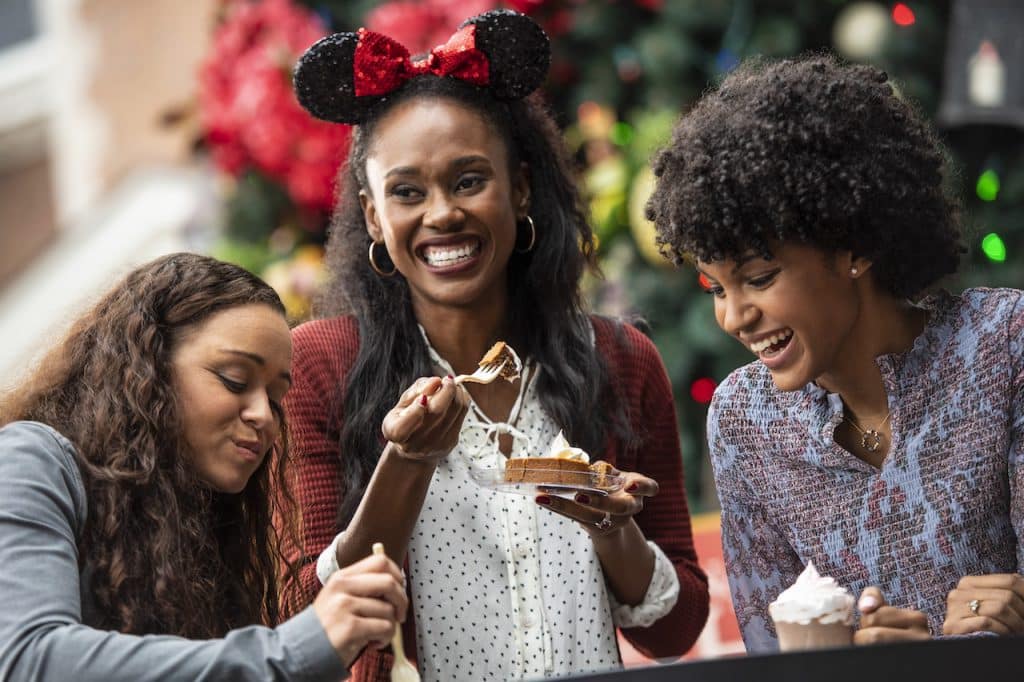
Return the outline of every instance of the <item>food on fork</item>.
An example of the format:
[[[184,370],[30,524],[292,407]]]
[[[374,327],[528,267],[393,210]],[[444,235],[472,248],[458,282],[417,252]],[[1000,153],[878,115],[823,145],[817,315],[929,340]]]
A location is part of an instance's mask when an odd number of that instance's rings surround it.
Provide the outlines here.
[[[519,378],[522,368],[522,361],[511,347],[503,341],[497,341],[485,354],[478,364],[479,368],[486,368],[500,364],[499,376],[511,382]]]
[[[467,382],[486,384],[490,383],[500,376],[510,382],[514,382],[520,377],[523,365],[521,360],[514,350],[505,342],[499,341],[488,350],[478,364],[478,369],[470,375],[459,375],[454,380],[456,384]]]
[[[561,432],[552,440],[547,457],[524,457],[510,458],[505,465],[505,480],[514,483],[530,483],[584,487],[601,487],[607,484],[607,477],[612,470],[612,466],[604,462],[589,464],[589,455],[582,449],[571,446]]]

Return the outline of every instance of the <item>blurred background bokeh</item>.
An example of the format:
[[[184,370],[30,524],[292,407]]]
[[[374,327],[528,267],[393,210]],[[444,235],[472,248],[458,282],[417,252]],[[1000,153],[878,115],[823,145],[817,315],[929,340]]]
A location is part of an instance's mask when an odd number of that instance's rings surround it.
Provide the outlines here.
[[[971,251],[952,289],[978,284],[1020,286],[1024,283],[1024,4],[1018,0],[894,2],[819,0],[390,0],[0,0],[0,385],[11,385],[31,361],[96,294],[135,264],[169,250],[197,250],[242,264],[278,288],[295,322],[310,316],[310,297],[321,275],[321,254],[338,165],[347,150],[349,130],[312,120],[296,105],[289,77],[296,56],[325,32],[369,27],[392,35],[416,53],[443,42],[465,17],[501,5],[527,13],[543,24],[553,39],[555,59],[545,91],[574,153],[600,242],[603,279],[587,280],[588,296],[599,313],[644,317],[666,363],[675,388],[691,504],[698,511],[716,508],[703,443],[705,409],[717,382],[749,357],[715,327],[708,298],[701,293],[692,271],[670,267],[658,254],[642,209],[652,183],[646,160],[666,140],[675,118],[742,59],[755,55],[781,57],[824,49],[884,68],[936,124],[949,147],[955,171],[949,181],[967,204]]]

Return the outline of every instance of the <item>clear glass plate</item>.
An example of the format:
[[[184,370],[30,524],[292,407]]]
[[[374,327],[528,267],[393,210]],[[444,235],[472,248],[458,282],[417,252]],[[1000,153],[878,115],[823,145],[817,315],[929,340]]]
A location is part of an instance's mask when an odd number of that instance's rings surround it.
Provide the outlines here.
[[[494,466],[469,466],[469,473],[473,481],[482,487],[502,492],[526,495],[548,494],[571,497],[578,492],[600,495],[607,495],[621,490],[624,484],[624,478],[616,471],[606,474],[600,474],[595,472],[568,472],[560,470],[528,469],[531,481],[510,481],[506,479],[504,463]],[[569,473],[575,479],[570,483],[563,479]]]

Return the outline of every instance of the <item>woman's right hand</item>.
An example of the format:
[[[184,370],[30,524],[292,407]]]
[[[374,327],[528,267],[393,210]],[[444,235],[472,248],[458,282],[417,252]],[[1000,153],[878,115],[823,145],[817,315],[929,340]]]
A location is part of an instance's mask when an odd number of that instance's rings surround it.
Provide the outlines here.
[[[465,389],[455,384],[451,376],[442,379],[435,377],[420,378],[403,393],[395,407],[385,417],[382,426],[382,432],[385,438],[392,443],[397,453],[404,458],[421,461],[435,462],[445,457],[457,444],[463,420],[468,409],[468,399]]]
[[[385,556],[375,554],[333,573],[312,603],[314,610],[331,644],[346,667],[350,667],[361,651],[369,644],[382,649],[388,645],[398,624],[404,622],[408,604],[401,572],[396,564]]]
[[[861,614],[860,627],[854,635],[854,643],[859,645],[909,641],[923,641],[931,638],[926,615],[920,611],[888,606],[879,588],[873,586],[864,589],[858,601],[858,608]]]

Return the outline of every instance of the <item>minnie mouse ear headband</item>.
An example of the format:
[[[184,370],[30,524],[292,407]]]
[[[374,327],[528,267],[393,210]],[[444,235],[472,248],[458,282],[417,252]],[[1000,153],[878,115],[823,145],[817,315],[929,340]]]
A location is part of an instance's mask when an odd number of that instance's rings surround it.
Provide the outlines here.
[[[436,47],[422,60],[412,61],[406,48],[389,37],[365,29],[330,35],[313,44],[298,61],[294,73],[294,84],[298,100],[312,115],[328,121],[351,124],[360,124],[374,107],[410,79],[427,74],[458,79],[489,90],[497,99],[512,100],[524,97],[539,87],[546,75],[550,60],[550,46],[546,34],[532,19],[510,10],[493,10],[466,20],[446,44]]]

